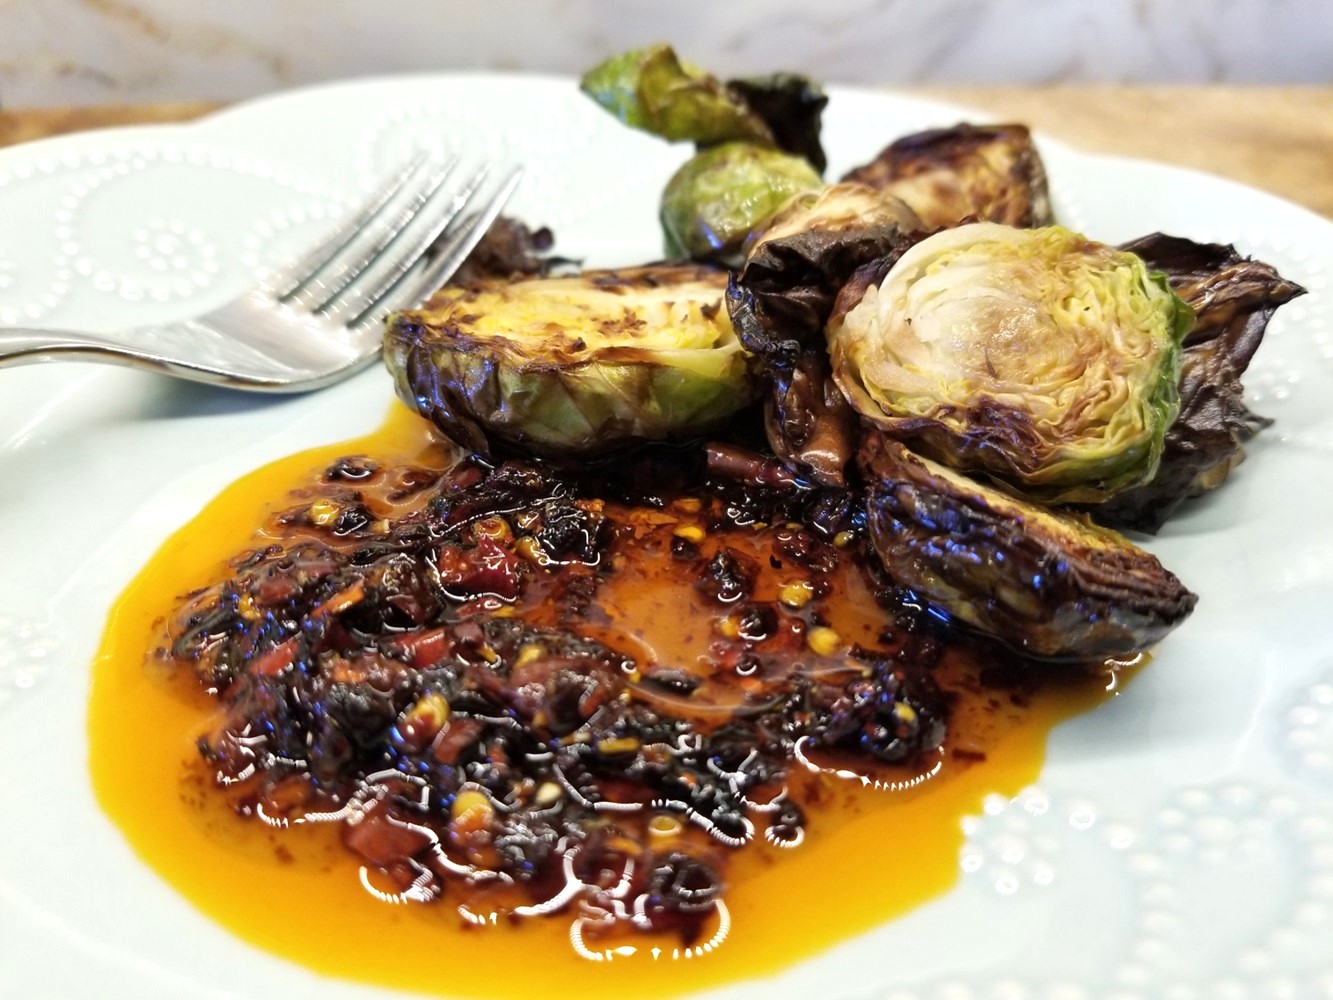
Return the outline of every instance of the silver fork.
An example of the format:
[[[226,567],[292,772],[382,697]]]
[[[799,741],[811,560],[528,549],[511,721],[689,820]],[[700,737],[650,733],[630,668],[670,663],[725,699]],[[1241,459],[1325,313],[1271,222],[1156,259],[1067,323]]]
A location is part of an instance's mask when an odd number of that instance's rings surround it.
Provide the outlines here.
[[[456,184],[449,183],[459,161],[437,162],[423,154],[412,160],[332,233],[257,287],[203,315],[164,325],[140,327],[110,334],[27,328],[0,328],[0,367],[61,360],[96,361],[156,371],[196,381],[256,391],[301,392],[327,386],[360,370],[378,355],[381,345],[385,313],[418,305],[456,270],[491,225],[521,178],[521,169],[514,168],[486,198],[478,197],[491,170],[487,165]]]

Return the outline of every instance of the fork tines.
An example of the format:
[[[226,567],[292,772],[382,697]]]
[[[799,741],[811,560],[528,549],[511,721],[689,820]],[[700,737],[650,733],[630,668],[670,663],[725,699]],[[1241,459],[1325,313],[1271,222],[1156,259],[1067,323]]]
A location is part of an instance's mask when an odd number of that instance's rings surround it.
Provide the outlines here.
[[[486,163],[458,181],[451,180],[461,164],[457,156],[442,160],[423,152],[414,156],[329,235],[270,279],[266,287],[275,300],[306,311],[317,312],[349,328],[379,321],[385,312],[416,306],[448,278],[487,231],[521,179],[521,168],[512,169],[486,197],[481,196],[493,169]]]

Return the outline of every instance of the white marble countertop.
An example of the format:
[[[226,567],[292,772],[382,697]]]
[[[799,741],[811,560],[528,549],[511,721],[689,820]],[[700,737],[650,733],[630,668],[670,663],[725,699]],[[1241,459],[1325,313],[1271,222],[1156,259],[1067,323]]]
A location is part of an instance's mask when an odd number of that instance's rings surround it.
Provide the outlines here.
[[[670,39],[686,57],[727,77],[787,69],[832,82],[890,85],[1009,83],[1333,83],[1333,5],[1326,0],[841,0],[821,3],[805,0],[520,0],[240,0],[208,5],[182,0],[0,0],[0,107],[199,99],[233,100],[305,83],[374,73],[475,68],[572,73],[626,48]]]

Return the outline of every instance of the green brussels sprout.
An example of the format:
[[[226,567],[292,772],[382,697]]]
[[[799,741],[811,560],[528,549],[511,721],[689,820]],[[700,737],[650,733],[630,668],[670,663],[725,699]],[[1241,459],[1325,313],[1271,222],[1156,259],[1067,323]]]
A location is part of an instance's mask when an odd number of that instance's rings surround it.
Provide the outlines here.
[[[1152,555],[1081,515],[1059,512],[1015,498],[915,454],[883,432],[869,430],[857,456],[867,487],[866,512],[871,543],[888,576],[912,595],[955,620],[1033,658],[1084,662],[1132,656],[1153,646],[1191,613],[1198,599]]]
[[[1031,497],[1049,502],[1096,502],[1151,479],[1159,464],[1165,432],[1177,415],[1181,341],[1193,323],[1193,311],[1172,292],[1164,275],[1149,271],[1138,257],[1057,226],[1026,231],[992,223],[976,223],[938,232],[910,248],[882,274],[872,266],[862,267],[839,295],[827,331],[834,379],[861,416],[931,457],[960,470],[984,472]]]
[[[588,271],[573,277],[539,277],[445,287],[420,308],[389,317],[384,356],[400,397],[461,445],[486,456],[500,446],[545,455],[586,454],[637,441],[701,431],[721,422],[755,398],[746,357],[722,304],[726,272],[695,265],[661,265],[620,270]]]
[[[661,196],[660,213],[667,256],[703,259],[724,259],[737,255],[746,240],[795,195],[823,187],[820,176],[805,159],[749,142],[737,141],[709,147],[694,155],[670,178]]]
[[[691,141],[704,146],[731,140],[746,139],[773,146],[775,137],[766,122],[743,98],[707,72],[680,61],[671,46],[659,45],[614,56],[585,73],[580,82],[580,89],[625,124],[674,141]]]

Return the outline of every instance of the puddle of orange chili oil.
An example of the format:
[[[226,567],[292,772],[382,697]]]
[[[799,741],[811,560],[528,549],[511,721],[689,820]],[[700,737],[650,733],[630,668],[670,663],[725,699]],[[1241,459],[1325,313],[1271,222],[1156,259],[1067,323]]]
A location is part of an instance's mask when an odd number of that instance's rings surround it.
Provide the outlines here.
[[[579,957],[569,944],[570,915],[478,928],[466,927],[447,896],[436,905],[389,905],[363,888],[358,863],[339,843],[336,824],[276,830],[236,815],[199,760],[195,738],[207,729],[212,703],[190,675],[151,658],[166,616],[186,592],[218,578],[230,557],[256,545],[255,530],[294,487],[309,483],[338,456],[368,453],[382,463],[438,464],[445,456],[420,419],[397,406],[383,428],[365,438],[306,451],[262,468],[231,486],[164,544],[115,605],[94,666],[90,711],[90,763],[95,793],[140,857],[205,914],[250,943],[324,974],[386,986],[463,997],[668,996],[772,972],[902,914],[948,889],[958,879],[962,816],[978,812],[985,794],[1013,795],[1038,776],[1048,733],[1055,724],[1108,698],[1106,675],[1039,691],[1024,710],[987,714],[985,706],[971,705],[973,737],[990,746],[983,762],[945,767],[934,780],[904,796],[829,776],[813,779],[820,805],[810,809],[805,843],[787,851],[758,841],[733,856],[727,878],[731,933],[707,954],[673,958],[672,941],[640,942],[634,954],[598,962]]]

